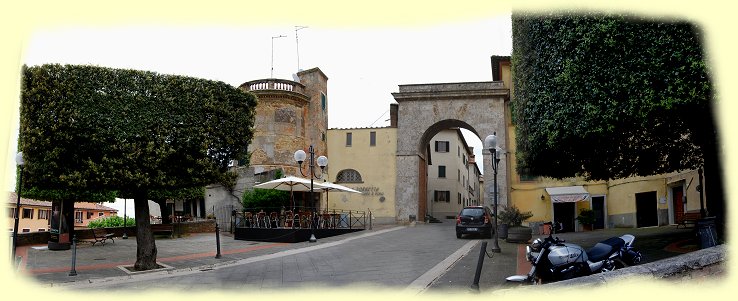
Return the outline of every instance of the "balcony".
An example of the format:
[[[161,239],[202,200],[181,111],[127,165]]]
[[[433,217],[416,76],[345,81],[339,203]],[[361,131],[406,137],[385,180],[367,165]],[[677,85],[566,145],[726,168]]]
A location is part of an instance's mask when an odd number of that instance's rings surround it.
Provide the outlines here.
[[[261,99],[290,99],[305,102],[309,102],[309,97],[305,93],[305,86],[300,83],[288,80],[271,78],[269,79],[265,79],[250,81],[243,84],[239,87],[243,90],[251,92],[255,94]]]
[[[243,84],[240,86],[247,91],[251,91],[253,92],[265,90],[277,90],[282,91],[293,92],[301,94],[304,94],[305,90],[304,86],[300,83],[288,80],[270,78],[272,79],[265,79],[250,81]]]

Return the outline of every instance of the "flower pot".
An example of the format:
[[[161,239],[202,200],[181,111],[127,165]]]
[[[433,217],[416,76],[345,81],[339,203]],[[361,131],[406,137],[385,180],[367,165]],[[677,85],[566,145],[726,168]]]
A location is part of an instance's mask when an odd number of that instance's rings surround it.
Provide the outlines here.
[[[503,239],[507,238],[508,234],[508,230],[509,228],[508,224],[502,224],[498,225],[498,237],[499,239]]]
[[[512,243],[527,243],[531,240],[532,236],[532,229],[528,227],[524,227],[520,226],[521,227],[510,227],[507,234],[506,241]]]

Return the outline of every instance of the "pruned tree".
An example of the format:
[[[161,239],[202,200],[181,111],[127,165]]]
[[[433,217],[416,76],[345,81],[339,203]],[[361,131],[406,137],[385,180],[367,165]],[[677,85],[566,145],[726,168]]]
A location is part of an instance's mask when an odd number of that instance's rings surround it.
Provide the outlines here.
[[[200,187],[234,177],[227,172],[228,161],[244,159],[252,134],[256,97],[222,82],[172,75],[163,75],[152,72],[89,66],[53,64],[23,68],[21,98],[21,123],[19,137],[19,147],[26,158],[25,175],[28,186],[43,189],[94,191],[118,191],[118,197],[134,199],[136,216],[149,216],[148,202],[153,192]],[[150,230],[150,220],[140,217],[136,220],[137,258],[134,268],[140,270],[156,268],[156,245]]]
[[[530,175],[558,178],[580,176],[593,180],[600,180],[650,175],[705,168],[708,212],[718,217],[719,225],[724,219],[724,205],[718,136],[713,113],[716,102],[704,53],[702,32],[694,24],[679,20],[658,20],[631,16],[598,14],[538,14],[514,13],[512,17],[513,40],[512,69],[515,91],[512,102],[517,131],[518,169]]]

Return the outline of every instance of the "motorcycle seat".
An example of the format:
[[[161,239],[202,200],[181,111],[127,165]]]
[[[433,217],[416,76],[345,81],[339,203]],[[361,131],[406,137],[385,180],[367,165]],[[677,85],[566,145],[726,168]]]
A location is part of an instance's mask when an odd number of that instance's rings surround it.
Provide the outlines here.
[[[603,260],[613,253],[614,251],[619,250],[625,245],[625,241],[619,237],[613,237],[598,243],[593,247],[586,252],[589,260],[590,261],[594,262]]]

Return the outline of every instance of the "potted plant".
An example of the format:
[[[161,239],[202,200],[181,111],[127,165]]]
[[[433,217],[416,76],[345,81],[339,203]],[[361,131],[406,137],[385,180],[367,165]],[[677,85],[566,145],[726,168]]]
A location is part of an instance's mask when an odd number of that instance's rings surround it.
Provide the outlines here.
[[[504,238],[509,242],[528,242],[532,237],[532,229],[529,227],[523,227],[521,223],[534,215],[530,211],[522,212],[514,205],[506,206],[498,213],[498,218],[501,223],[498,229],[498,238]],[[503,231],[505,232],[503,237]]]
[[[593,210],[589,209],[582,209],[579,214],[577,218],[578,222],[582,225],[584,230],[592,230],[592,227],[596,220],[595,214]]]

